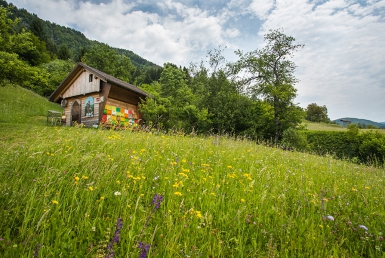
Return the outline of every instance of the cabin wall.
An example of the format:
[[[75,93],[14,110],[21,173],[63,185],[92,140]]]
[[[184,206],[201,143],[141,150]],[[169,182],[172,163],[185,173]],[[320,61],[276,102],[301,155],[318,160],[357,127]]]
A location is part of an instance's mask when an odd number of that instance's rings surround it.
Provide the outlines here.
[[[82,96],[78,96],[67,98],[67,104],[65,108],[64,107],[64,111],[66,118],[66,125],[68,126],[73,125],[72,112],[73,106],[76,101],[80,103],[80,123],[88,127],[99,124],[99,112],[100,108],[98,107],[103,103],[97,103],[96,98],[99,98],[99,93],[92,93],[94,94],[89,94]]]
[[[77,77],[75,77],[76,79],[70,83],[68,88],[67,88],[63,94],[62,98],[65,99],[72,97],[91,93],[100,91],[100,78],[99,78],[92,73],[87,70],[83,69],[85,70],[79,71],[80,75]]]

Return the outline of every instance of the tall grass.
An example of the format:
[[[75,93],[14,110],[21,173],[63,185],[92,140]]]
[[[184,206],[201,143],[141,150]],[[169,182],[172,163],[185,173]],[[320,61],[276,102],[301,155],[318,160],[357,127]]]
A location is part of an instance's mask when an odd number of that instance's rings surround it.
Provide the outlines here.
[[[360,166],[335,160],[330,157],[320,157],[263,147],[250,141],[236,140],[223,137],[204,137],[174,136],[139,132],[85,129],[79,128],[35,126],[10,130],[4,126],[0,130],[1,145],[0,152],[0,252],[6,257],[107,257],[112,255],[116,257],[243,257],[385,257],[385,245],[383,235],[385,226],[384,171],[376,168]],[[158,210],[153,202],[155,196],[163,196]]]
[[[50,102],[45,98],[31,91],[16,85],[8,84],[4,82],[0,82],[0,125],[8,124],[12,124],[14,126],[18,124],[25,124],[42,125],[46,123],[46,115],[48,110],[53,110],[61,112],[63,110],[61,106],[57,104]]]

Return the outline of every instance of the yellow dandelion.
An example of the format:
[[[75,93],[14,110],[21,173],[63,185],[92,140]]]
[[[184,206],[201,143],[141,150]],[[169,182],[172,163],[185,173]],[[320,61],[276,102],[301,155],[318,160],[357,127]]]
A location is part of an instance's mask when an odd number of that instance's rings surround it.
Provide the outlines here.
[[[194,212],[196,213],[196,217],[198,218],[202,218],[201,212],[199,211]]]
[[[52,200],[52,203],[56,205],[58,205],[58,201],[56,200]]]
[[[359,191],[355,188],[352,188],[352,191],[356,191],[354,192]]]
[[[145,196],[143,195],[145,194],[140,194],[141,197]]]
[[[88,176],[83,175],[82,178],[83,179],[88,179]]]
[[[242,198],[241,201],[243,204],[245,201],[245,199]]]
[[[87,188],[91,191],[92,191],[95,189],[91,186]]]
[[[180,192],[174,192],[174,194],[178,196],[182,196],[182,193]]]
[[[106,197],[102,196],[101,195],[100,200],[104,200],[105,198]]]
[[[81,179],[77,176],[74,177],[75,181],[79,181]]]

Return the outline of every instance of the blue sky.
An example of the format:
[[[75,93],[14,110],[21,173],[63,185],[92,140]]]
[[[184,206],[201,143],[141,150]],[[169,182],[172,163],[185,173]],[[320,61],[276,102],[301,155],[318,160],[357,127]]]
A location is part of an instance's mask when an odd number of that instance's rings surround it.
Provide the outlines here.
[[[310,102],[327,106],[329,118],[354,117],[368,119],[378,122],[385,122],[385,0],[306,0],[205,0],[140,0],[136,1],[122,0],[82,0],[8,0],[19,8],[24,8],[43,19],[76,29],[84,33],[88,38],[109,44],[110,46],[128,49],[151,61],[160,65],[169,62],[184,66],[205,60],[207,51],[226,45],[225,56],[230,61],[235,61],[234,51],[240,49],[246,52],[263,47],[263,36],[271,29],[283,28],[285,34],[294,37],[297,43],[305,44],[305,48],[295,53],[293,60],[297,66],[296,77],[301,81],[294,86],[298,89],[296,101],[305,109]]]

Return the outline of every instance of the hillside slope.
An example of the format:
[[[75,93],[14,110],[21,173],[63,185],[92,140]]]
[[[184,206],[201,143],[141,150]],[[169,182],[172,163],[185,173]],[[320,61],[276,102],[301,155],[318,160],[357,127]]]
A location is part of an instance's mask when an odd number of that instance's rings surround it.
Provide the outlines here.
[[[62,112],[62,107],[54,103],[50,102],[45,98],[31,91],[21,87],[9,84],[0,84],[0,113],[2,114],[0,117],[0,124],[23,124],[44,125],[46,121],[47,110],[53,110],[57,111]]]
[[[352,124],[372,125],[379,128],[385,128],[385,124],[380,123],[365,119],[354,118],[346,117],[345,118],[341,118],[334,120],[337,123],[341,125],[342,125],[341,119],[346,120],[350,120]]]

